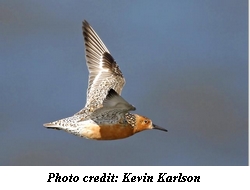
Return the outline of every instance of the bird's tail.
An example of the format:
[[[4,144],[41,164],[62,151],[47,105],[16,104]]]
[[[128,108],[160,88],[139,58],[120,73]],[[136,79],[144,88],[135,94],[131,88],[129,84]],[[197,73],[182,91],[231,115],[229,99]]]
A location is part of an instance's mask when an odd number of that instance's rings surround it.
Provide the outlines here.
[[[57,125],[52,122],[50,123],[46,123],[42,125],[48,129],[52,129],[61,130],[61,127]]]

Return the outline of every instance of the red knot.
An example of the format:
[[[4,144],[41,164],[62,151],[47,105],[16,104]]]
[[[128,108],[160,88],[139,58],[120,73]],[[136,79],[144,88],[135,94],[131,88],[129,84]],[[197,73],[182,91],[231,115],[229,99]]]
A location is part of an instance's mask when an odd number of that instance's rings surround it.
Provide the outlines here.
[[[98,35],[85,19],[82,26],[85,45],[86,62],[89,72],[89,76],[87,92],[87,100],[84,108],[72,116],[52,122],[44,124],[44,126],[50,129],[64,130],[65,131],[72,134],[89,139],[102,140],[112,140],[125,138],[142,131],[150,129],[155,129],[167,132],[167,130],[152,123],[152,120],[146,117],[136,114],[129,113],[130,111],[134,111],[136,108],[121,97],[122,90],[125,83],[125,79],[118,65]]]

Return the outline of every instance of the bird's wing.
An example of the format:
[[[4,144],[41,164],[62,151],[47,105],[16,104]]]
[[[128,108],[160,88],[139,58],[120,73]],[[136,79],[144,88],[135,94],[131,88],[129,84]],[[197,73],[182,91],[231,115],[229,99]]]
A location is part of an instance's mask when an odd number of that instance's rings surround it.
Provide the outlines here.
[[[119,112],[124,114],[130,111],[133,111],[137,109],[132,105],[130,104],[118,94],[115,90],[111,89],[110,89],[106,97],[103,102],[103,107],[97,109],[91,114],[91,118],[103,117],[114,114],[114,115]]]
[[[85,47],[86,61],[89,72],[89,76],[87,94],[87,99],[86,104],[84,109],[88,109],[92,112],[101,107],[104,99],[105,99],[108,93],[111,88],[115,90],[119,94],[121,94],[122,89],[125,83],[125,79],[119,67],[100,38],[94,30],[87,21],[84,20],[82,30],[83,28],[83,32],[85,43]],[[76,114],[81,114],[81,110]]]

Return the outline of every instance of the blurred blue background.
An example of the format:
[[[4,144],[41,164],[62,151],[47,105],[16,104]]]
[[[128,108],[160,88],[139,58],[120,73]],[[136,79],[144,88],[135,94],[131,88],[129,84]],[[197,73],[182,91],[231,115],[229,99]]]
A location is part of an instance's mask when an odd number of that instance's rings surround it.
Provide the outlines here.
[[[58,1],[2,0],[0,4],[0,126],[0,165],[172,165],[176,166],[195,165],[248,165],[248,0],[196,0],[118,1],[110,0],[102,1],[64,0]],[[81,25],[84,18],[92,25],[118,63],[126,79],[126,83],[122,95],[127,101],[136,106],[136,112],[152,119],[154,123],[167,129],[168,133],[155,130],[145,131],[126,139],[113,141],[97,141],[80,138],[62,131],[48,130],[42,124],[73,115],[85,105],[88,76],[88,71],[86,66]]]

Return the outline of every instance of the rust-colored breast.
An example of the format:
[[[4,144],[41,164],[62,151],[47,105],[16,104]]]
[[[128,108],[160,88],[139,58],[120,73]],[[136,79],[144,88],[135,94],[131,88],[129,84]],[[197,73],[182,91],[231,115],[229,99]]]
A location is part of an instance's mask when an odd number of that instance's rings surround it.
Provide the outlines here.
[[[129,125],[120,124],[104,125],[99,125],[92,124],[85,126],[81,131],[81,136],[89,139],[102,140],[112,140],[125,138],[130,136],[133,135],[133,128]]]

